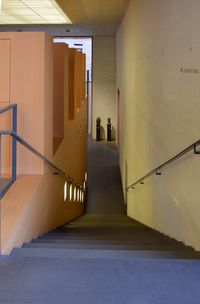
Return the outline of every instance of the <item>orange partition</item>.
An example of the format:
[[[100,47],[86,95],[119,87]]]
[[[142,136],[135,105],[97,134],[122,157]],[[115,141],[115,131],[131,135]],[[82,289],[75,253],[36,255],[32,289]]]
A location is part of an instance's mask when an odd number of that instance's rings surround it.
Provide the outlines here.
[[[65,172],[73,177],[79,184],[83,186],[87,163],[87,101],[83,96],[83,73],[85,69],[82,53],[68,49],[67,45],[54,45],[52,37],[45,33],[0,33],[0,61],[3,67],[0,73],[0,78],[5,85],[0,100],[0,107],[12,103],[18,103],[18,133],[37,150]],[[55,175],[53,170],[29,151],[18,143],[17,150],[17,180],[2,199],[0,206],[0,219],[1,253],[9,254],[14,246],[20,246],[25,242],[69,221],[83,213],[84,205],[73,195],[70,201],[68,196],[64,198],[65,178]],[[0,129],[7,128],[10,123],[10,115],[5,116],[0,121]],[[53,151],[53,138],[62,138],[58,148]],[[5,154],[4,166],[9,168],[10,163]],[[7,154],[9,154],[9,142],[6,146]],[[77,190],[73,188],[73,193]]]
[[[79,111],[81,106],[82,92],[82,72],[83,68],[82,61],[82,53],[79,51],[75,51],[74,64],[74,70],[75,75],[74,80],[75,98],[75,111]]]
[[[74,119],[74,113],[75,99],[75,95],[74,78],[75,80],[74,65],[75,49],[71,48],[69,48],[69,91],[68,89],[69,100],[68,115],[69,119]]]
[[[9,39],[0,39],[0,103],[9,103],[10,99],[10,68],[11,50],[11,40]]]
[[[68,70],[68,47],[66,44],[62,43],[54,43],[54,90],[53,113],[53,139],[54,153],[56,152],[61,143],[64,136],[64,100],[66,97],[67,84]]]

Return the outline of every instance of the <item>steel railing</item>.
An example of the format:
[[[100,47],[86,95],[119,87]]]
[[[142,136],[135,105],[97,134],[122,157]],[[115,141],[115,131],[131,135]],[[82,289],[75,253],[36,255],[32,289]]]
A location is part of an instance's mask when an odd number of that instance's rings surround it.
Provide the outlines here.
[[[0,133],[0,138],[3,136],[11,136],[12,138],[12,175],[11,179],[8,183],[4,188],[4,189],[0,191],[0,198],[2,198],[8,190],[10,187],[15,181],[17,177],[17,142],[18,142],[35,155],[41,159],[46,163],[53,169],[55,170],[54,174],[60,175],[64,177],[65,178],[67,182],[72,183],[72,184],[80,189],[85,192],[85,188],[69,175],[62,170],[54,164],[51,161],[38,151],[23,138],[17,134],[17,104],[13,104],[8,106],[1,109],[0,110],[0,114],[4,113],[10,110],[12,110],[12,130],[1,130]],[[1,140],[0,142],[0,147],[1,145]]]

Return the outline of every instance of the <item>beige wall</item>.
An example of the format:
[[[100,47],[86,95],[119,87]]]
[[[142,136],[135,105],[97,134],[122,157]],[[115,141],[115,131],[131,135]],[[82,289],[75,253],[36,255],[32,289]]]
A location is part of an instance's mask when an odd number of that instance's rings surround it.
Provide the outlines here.
[[[96,118],[99,116],[101,119],[102,124],[106,134],[107,122],[107,118],[111,117],[112,124],[116,129],[116,40],[114,36],[103,36],[97,37],[93,37],[93,88],[92,123],[92,137],[95,138],[96,136]]]
[[[199,117],[200,109],[200,52],[199,35],[200,3],[196,0],[171,0],[167,1],[153,0],[132,0],[117,35],[117,85],[121,93],[121,112],[120,161],[123,184],[125,188],[126,177],[129,184],[141,177],[149,171],[200,138],[200,121]],[[155,176],[151,178],[143,185],[138,186],[134,191],[130,191],[127,196],[128,210],[128,215],[156,229],[200,250],[200,209],[199,196],[200,158],[191,153],[165,169],[161,177]],[[197,69],[199,73],[187,73],[181,72],[181,68]],[[124,169],[127,161],[127,175]]]

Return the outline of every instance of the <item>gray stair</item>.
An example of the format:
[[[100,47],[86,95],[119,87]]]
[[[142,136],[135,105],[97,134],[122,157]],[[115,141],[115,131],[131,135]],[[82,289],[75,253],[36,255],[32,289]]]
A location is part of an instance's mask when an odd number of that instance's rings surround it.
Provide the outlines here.
[[[184,250],[182,251],[187,252],[189,251],[193,253],[193,250],[189,247],[183,248],[183,246],[178,244],[177,245],[177,246],[165,244],[161,245],[151,244],[143,244],[139,246],[136,244],[105,244],[104,243],[100,244],[97,243],[93,244],[89,242],[87,243],[71,243],[61,242],[57,243],[49,242],[31,242],[33,243],[24,244],[23,248],[44,248],[75,249],[87,249],[94,250],[92,249],[105,250],[132,250],[136,251],[140,250],[142,251],[146,250],[153,251],[151,250],[158,251],[173,251]]]
[[[193,249],[146,226],[125,216],[126,208],[123,202],[123,195],[118,164],[118,156],[117,152],[99,143],[95,143],[89,148],[88,171],[88,192],[86,208],[86,215],[43,236],[26,244],[21,248],[14,249],[11,257],[0,257],[0,304],[61,304],[65,303],[76,304],[137,304],[200,304],[200,256]]]
[[[17,248],[13,250],[13,256],[22,257],[32,257],[76,259],[188,259],[200,259],[200,253],[195,252],[192,248],[162,234],[138,222],[123,215],[114,215],[110,216],[104,215],[85,215],[73,222],[66,225],[28,243],[24,244],[23,248]]]
[[[32,248],[14,249],[13,253],[15,256],[32,257],[60,258],[73,259],[193,259],[200,258],[200,253],[190,253],[183,251],[169,251],[147,250],[144,251],[140,250],[101,250],[103,249],[95,250],[81,249],[75,250],[77,249],[71,249],[43,248]]]

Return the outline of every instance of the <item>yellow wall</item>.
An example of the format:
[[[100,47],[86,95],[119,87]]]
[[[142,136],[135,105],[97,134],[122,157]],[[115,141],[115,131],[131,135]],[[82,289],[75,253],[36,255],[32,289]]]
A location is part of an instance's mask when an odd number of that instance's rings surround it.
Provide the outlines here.
[[[199,55],[200,51],[199,38],[200,2],[193,0],[173,0],[168,1],[152,0],[132,0],[117,35],[117,86],[120,90],[121,113],[120,160],[123,184],[124,188],[126,183],[126,174],[128,183],[133,182],[144,175],[149,171],[200,138],[200,121],[199,117],[200,109],[200,66]],[[161,177],[155,176],[151,178],[143,185],[137,187],[135,191],[130,191],[127,198],[128,208],[128,215],[158,230],[200,250],[200,237],[199,233],[200,225],[199,183],[200,173],[200,158],[191,153],[165,169]],[[197,69],[197,73],[182,72],[182,68],[189,69]],[[127,162],[127,174],[125,168]]]
[[[101,124],[103,127],[106,135],[107,125],[107,118],[110,117],[112,125],[116,130],[116,90],[115,92],[116,84],[116,40],[114,36],[94,36],[93,39],[93,90],[92,113],[92,137],[96,139],[96,118],[99,117],[101,118]]]

